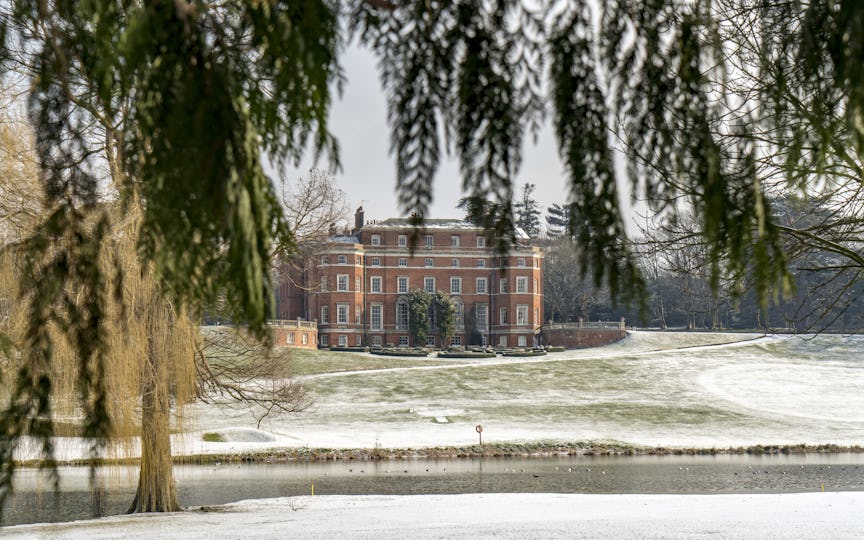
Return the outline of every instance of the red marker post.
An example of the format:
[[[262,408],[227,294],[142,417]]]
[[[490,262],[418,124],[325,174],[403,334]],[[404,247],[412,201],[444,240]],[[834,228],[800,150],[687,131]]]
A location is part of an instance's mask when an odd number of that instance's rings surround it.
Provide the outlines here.
[[[475,431],[478,433],[479,437],[479,443],[481,447],[482,445],[482,433],[483,429],[482,425],[479,425],[479,424],[475,427]]]

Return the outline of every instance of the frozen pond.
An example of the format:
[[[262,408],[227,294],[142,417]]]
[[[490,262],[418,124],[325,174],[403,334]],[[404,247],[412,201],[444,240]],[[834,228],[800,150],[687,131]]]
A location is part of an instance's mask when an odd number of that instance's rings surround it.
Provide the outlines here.
[[[305,381],[317,401],[312,411],[296,415],[264,419],[260,428],[273,435],[270,443],[203,443],[187,441],[197,451],[217,452],[270,446],[349,447],[408,447],[476,444],[475,424],[483,424],[484,441],[614,441],[651,446],[724,447],[763,444],[864,444],[864,336],[825,335],[816,337],[636,332],[622,342],[602,348],[550,354],[544,357],[482,360],[415,367],[318,375]],[[204,431],[227,427],[250,428],[256,423],[247,409],[196,407],[192,427]]]
[[[693,456],[567,457],[562,458],[359,461],[262,465],[178,466],[176,472],[181,502],[188,507],[221,504],[252,498],[291,497],[311,494],[313,483],[316,495],[359,495],[372,494],[395,495],[480,493],[629,493],[662,494],[773,493],[864,490],[864,454],[833,454],[829,455],[757,456]],[[36,470],[21,470],[16,483],[17,490],[4,515],[5,524],[83,519],[94,516],[93,500],[89,494],[87,469],[62,467],[61,497],[57,501]],[[124,513],[133,498],[137,470],[133,467],[110,467],[100,473],[107,491],[101,496],[101,512],[106,514]]]

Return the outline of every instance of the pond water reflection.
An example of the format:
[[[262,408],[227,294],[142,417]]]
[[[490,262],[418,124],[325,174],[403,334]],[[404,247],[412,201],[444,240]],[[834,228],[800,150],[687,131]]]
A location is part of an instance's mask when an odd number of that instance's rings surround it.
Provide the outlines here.
[[[175,467],[181,502],[188,507],[229,503],[246,499],[310,495],[314,483],[315,495],[342,494],[446,494],[496,492],[523,493],[664,493],[695,494],[728,493],[766,493],[864,490],[864,454],[812,454],[787,456],[673,456],[514,458],[443,460],[349,461],[270,464],[225,464]],[[137,471],[135,467],[108,467],[98,475],[105,489],[95,505],[88,486],[88,472],[85,468],[63,467],[61,471],[61,495],[56,499],[43,474],[34,469],[21,469],[16,476],[16,491],[4,512],[4,525],[92,518],[95,510],[103,515],[123,513],[133,498]]]

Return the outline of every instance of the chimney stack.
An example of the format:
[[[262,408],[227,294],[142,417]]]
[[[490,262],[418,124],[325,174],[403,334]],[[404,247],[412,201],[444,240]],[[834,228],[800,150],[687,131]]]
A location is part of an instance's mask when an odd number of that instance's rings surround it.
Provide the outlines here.
[[[358,232],[363,227],[364,223],[364,211],[362,206],[358,207],[355,213],[355,232]]]

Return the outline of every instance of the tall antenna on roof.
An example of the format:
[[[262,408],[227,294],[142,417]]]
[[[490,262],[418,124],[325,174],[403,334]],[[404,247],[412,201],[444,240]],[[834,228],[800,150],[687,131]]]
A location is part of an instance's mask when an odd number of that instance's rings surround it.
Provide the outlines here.
[[[368,200],[364,199],[360,201],[360,208],[364,208],[362,207],[366,204],[365,203],[369,202]],[[359,228],[366,224],[367,223],[363,222],[356,226]]]

